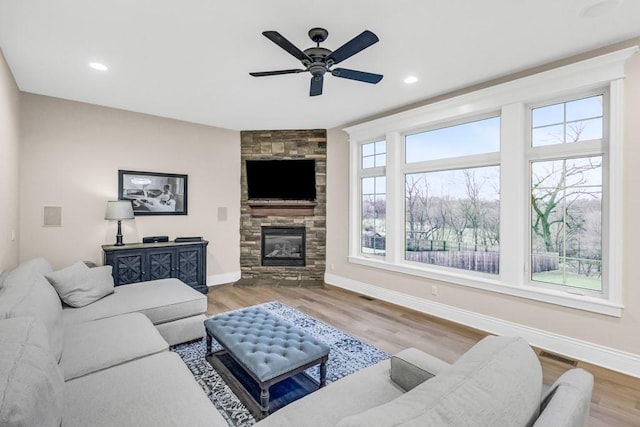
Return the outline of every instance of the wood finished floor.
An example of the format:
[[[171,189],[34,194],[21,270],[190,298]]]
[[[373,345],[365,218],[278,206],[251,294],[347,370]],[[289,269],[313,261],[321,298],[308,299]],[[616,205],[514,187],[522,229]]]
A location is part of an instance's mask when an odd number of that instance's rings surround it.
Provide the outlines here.
[[[275,300],[280,301],[376,346],[389,353],[394,353],[408,347],[416,347],[450,363],[454,361],[484,336],[483,332],[388,303],[363,296],[331,286],[315,288],[223,285],[210,288],[208,295],[208,314],[213,314]],[[596,377],[588,427],[617,426],[640,426],[640,380],[579,361],[577,366],[589,371]],[[545,357],[539,357],[542,363],[545,383],[550,384],[571,366]]]

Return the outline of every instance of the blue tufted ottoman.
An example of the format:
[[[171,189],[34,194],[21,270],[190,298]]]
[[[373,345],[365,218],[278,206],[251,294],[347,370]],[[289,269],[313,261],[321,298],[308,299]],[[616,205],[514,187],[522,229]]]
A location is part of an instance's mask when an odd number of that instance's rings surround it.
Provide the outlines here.
[[[207,352],[211,353],[212,338],[216,340],[236,363],[260,385],[260,409],[263,416],[269,415],[270,386],[299,373],[314,365],[320,364],[320,388],[326,384],[326,364],[329,352],[329,347],[295,327],[264,310],[256,307],[252,307],[243,310],[214,316],[204,321],[207,334]]]

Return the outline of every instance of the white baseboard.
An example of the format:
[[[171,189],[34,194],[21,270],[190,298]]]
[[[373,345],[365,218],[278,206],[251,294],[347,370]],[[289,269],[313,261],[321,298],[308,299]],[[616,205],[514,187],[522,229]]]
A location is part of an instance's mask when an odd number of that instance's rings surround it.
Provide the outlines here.
[[[207,286],[214,286],[226,284],[233,283],[237,281],[241,278],[241,271],[236,272],[213,275],[207,276]]]
[[[372,297],[421,312],[432,315],[497,335],[513,335],[523,337],[532,345],[546,350],[629,375],[640,378],[640,355],[626,352],[519,324],[484,315],[428,300],[409,295],[329,273],[325,273],[325,282],[331,285]]]

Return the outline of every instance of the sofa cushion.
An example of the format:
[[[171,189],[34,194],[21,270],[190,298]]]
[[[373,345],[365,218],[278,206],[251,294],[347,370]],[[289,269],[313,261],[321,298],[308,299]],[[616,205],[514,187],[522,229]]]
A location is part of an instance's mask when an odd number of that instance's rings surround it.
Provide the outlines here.
[[[594,382],[593,375],[582,369],[578,368],[569,370],[560,376],[549,389],[543,399],[541,407],[541,413],[534,425],[536,427],[553,427],[557,426],[574,427],[583,427],[586,423],[589,415],[590,405]]]
[[[205,335],[204,321],[206,320],[206,316],[201,314],[173,321],[155,325],[155,326],[160,334],[167,342],[170,346],[194,340],[203,338]]]
[[[0,320],[0,425],[9,427],[26,426],[60,426],[63,408],[63,379],[56,360],[50,351],[46,328],[38,319],[31,317],[17,317]]]
[[[69,325],[65,326],[64,345],[60,366],[64,375],[65,381],[149,355],[168,350],[168,345],[147,317],[139,313],[132,313],[109,318]]]
[[[10,273],[6,279],[4,286],[0,291],[0,318],[8,318],[24,316],[31,316],[36,317],[42,321],[47,329],[49,336],[51,350],[58,361],[62,353],[63,337],[62,306],[57,294],[38,268],[30,270],[24,269],[22,265]],[[37,267],[42,265],[38,263],[31,263]]]
[[[508,337],[488,337],[482,340],[462,356],[450,367],[389,403],[371,409],[356,415],[342,419],[338,426],[438,426],[531,426],[538,414],[542,385],[542,374],[541,367],[533,351],[523,339]]]
[[[155,325],[199,314],[205,313],[207,308],[207,297],[177,279],[172,278],[131,284],[116,287],[114,293],[89,305],[79,308],[64,307],[63,316],[65,324],[94,320],[132,312],[140,312],[146,315]]]
[[[83,261],[79,261],[63,269],[46,274],[45,276],[59,295],[63,302],[73,307],[82,307],[98,300],[114,292],[114,283],[112,275],[112,267],[108,266],[89,268]]]
[[[65,383],[65,427],[134,426],[138,427],[177,426],[192,426],[225,427],[229,425],[216,409],[178,355],[172,352],[162,352],[72,380]]]

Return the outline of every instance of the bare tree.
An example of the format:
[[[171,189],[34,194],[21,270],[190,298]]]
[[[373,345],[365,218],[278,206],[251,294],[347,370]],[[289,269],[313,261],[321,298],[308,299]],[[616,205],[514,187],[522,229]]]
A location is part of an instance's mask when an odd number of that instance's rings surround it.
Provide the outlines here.
[[[602,162],[600,157],[582,159],[582,162],[569,159],[548,162],[552,167],[542,175],[534,175],[532,184],[531,203],[533,213],[532,228],[533,233],[541,239],[547,252],[564,252],[564,243],[569,235],[584,232],[580,226],[579,211],[573,210],[573,204],[579,199],[579,195],[588,195],[596,198],[600,192],[584,186],[588,183],[588,173],[601,167]],[[578,141],[586,125],[582,121],[570,125],[567,133],[573,142]]]
[[[479,231],[484,220],[485,211],[480,197],[482,184],[478,183],[476,179],[476,173],[475,169],[466,169],[462,170],[465,180],[466,193],[467,197],[461,201],[462,210],[466,218],[466,222],[472,230],[473,243],[477,251],[479,236]]]
[[[424,223],[427,212],[426,206],[422,205],[421,200],[421,192],[428,193],[428,188],[425,181],[424,184],[425,189],[421,184],[424,180],[424,176],[408,175],[405,180],[406,191],[405,189],[406,207],[406,218],[409,228],[409,237],[407,240],[407,248],[419,248],[419,236],[418,231],[420,231]],[[424,199],[428,199],[428,194],[424,194]]]
[[[464,231],[466,230],[468,223],[468,218],[465,214],[458,199],[455,199],[448,195],[446,195],[442,200],[444,210],[446,211],[446,223],[453,233],[455,241],[457,242],[460,247],[464,240]]]

